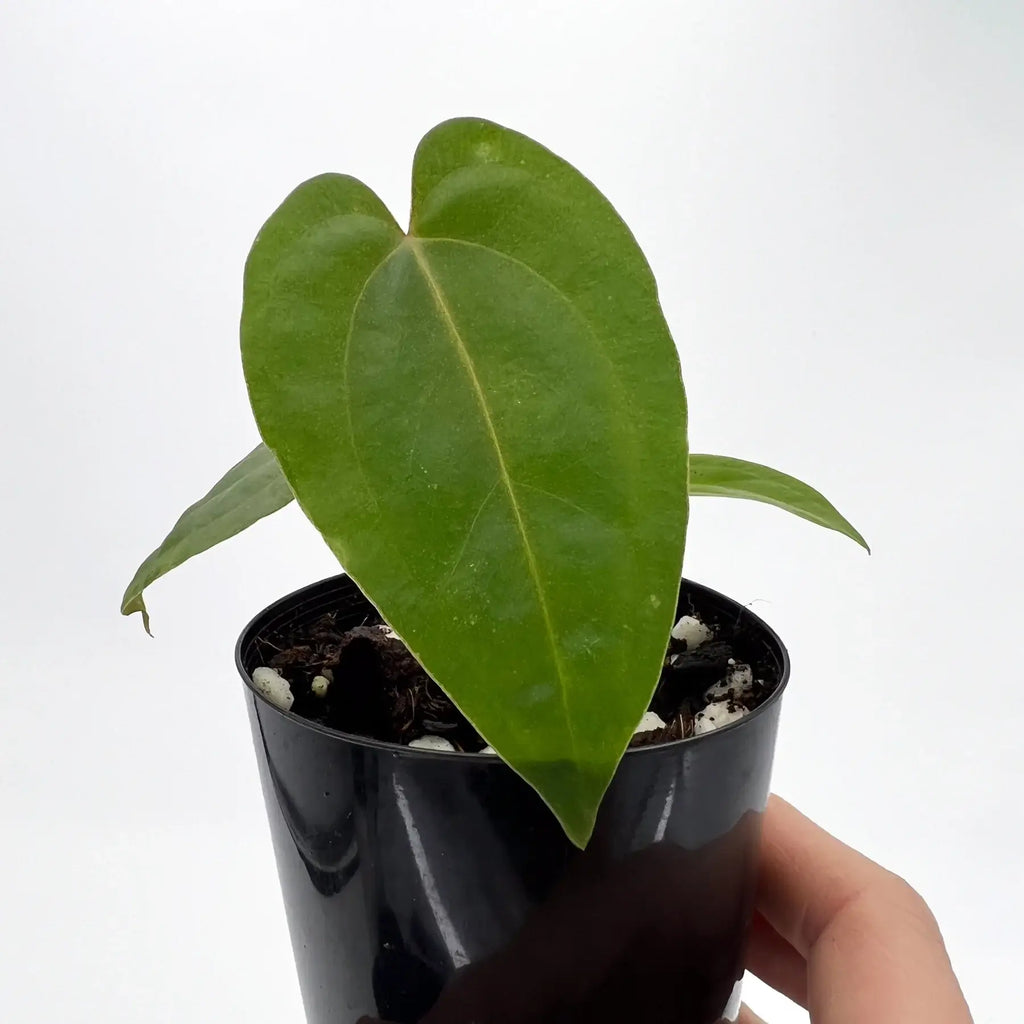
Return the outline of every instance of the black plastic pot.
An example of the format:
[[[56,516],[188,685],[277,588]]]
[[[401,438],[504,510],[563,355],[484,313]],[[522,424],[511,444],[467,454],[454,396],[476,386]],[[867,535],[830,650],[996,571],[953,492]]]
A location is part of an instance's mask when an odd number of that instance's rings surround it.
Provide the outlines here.
[[[545,804],[508,767],[492,756],[419,751],[342,734],[277,709],[253,691],[249,676],[258,663],[257,637],[290,622],[310,621],[334,609],[343,625],[361,623],[369,605],[351,579],[341,575],[298,591],[260,613],[243,632],[235,652],[242,677],[308,1024],[354,1024],[364,1018],[407,1024],[704,1024],[736,1018],[763,811],[766,805],[780,703],[789,673],[788,655],[776,635],[745,608],[706,588],[684,581],[679,611],[694,607],[718,620],[745,618],[762,640],[761,658],[776,670],[779,686],[767,702],[734,725],[688,740],[627,751],[601,809],[594,838],[584,853],[571,846]]]

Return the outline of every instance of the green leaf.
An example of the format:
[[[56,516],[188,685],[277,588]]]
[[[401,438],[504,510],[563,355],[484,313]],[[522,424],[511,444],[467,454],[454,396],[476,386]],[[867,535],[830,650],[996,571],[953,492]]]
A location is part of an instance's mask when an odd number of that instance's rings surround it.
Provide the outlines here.
[[[751,499],[774,505],[812,522],[843,534],[870,551],[863,537],[822,494],[793,477],[762,465],[728,457],[702,454],[690,454],[688,493],[692,496],[721,496]]]
[[[436,127],[421,143],[414,162],[412,230],[405,236],[371,192],[351,179],[329,176],[301,185],[269,221],[255,242],[246,270],[242,324],[243,363],[255,417],[303,509],[351,575],[479,731],[549,804],[575,843],[587,843],[600,800],[656,685],[675,608],[686,528],[686,411],[678,358],[659,306],[655,282],[635,240],[605,198],[573,168],[533,141],[487,121],[458,120]]]
[[[141,565],[124,594],[120,611],[125,615],[141,612],[145,630],[150,631],[149,616],[142,593],[153,582],[188,559],[235,535],[259,520],[288,504],[293,496],[273,454],[262,444],[225,474],[209,493],[185,511],[163,542]]]

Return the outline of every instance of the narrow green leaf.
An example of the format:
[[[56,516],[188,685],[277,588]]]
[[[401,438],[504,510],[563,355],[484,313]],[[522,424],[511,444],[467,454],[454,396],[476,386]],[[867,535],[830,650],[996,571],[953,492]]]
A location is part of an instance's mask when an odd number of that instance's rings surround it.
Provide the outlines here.
[[[680,579],[686,522],[686,412],[678,359],[658,303],[655,282],[636,242],[603,195],[574,169],[533,141],[487,121],[461,120],[440,125],[421,142],[413,168],[413,230],[404,237],[369,191],[348,179],[317,179],[295,191],[258,236],[247,264],[242,322],[243,363],[256,420],[303,509],[347,569],[428,670],[506,761],[537,789],[578,845],[586,843],[603,793],[657,682]]]
[[[142,563],[124,594],[121,610],[125,616],[140,611],[146,631],[150,631],[149,616],[142,593],[153,582],[188,559],[239,533],[260,519],[282,508],[292,500],[293,495],[272,453],[261,444],[225,474],[210,492],[184,512],[160,546]]]
[[[690,454],[689,495],[694,496],[723,496],[750,499],[774,505],[812,522],[838,532],[852,539],[870,552],[868,545],[861,535],[822,494],[795,478],[765,466],[729,457],[701,454]]]

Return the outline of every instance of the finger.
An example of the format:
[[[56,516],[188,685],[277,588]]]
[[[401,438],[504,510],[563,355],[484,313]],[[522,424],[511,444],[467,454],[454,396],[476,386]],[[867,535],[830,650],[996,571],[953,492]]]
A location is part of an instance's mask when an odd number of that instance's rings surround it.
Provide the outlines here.
[[[775,930],[761,914],[756,913],[752,922],[746,961],[746,968],[773,988],[793,1001],[806,1008],[807,1004],[807,966],[803,957],[784,939]]]
[[[951,968],[938,927],[924,902],[905,882],[830,836],[780,799],[773,797],[765,815],[757,907],[766,920],[807,962],[807,1005],[816,1024],[971,1024],[970,1014]]]
[[[736,1022],[736,1024],[767,1024],[762,1018],[756,1014],[745,1004],[743,1004]]]

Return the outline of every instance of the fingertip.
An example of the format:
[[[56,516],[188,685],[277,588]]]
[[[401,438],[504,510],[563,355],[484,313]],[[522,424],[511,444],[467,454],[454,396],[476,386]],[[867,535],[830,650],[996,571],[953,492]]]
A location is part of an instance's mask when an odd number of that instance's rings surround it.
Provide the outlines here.
[[[767,1024],[767,1022],[753,1011],[745,1003],[740,1008],[740,1013],[735,1024]]]

